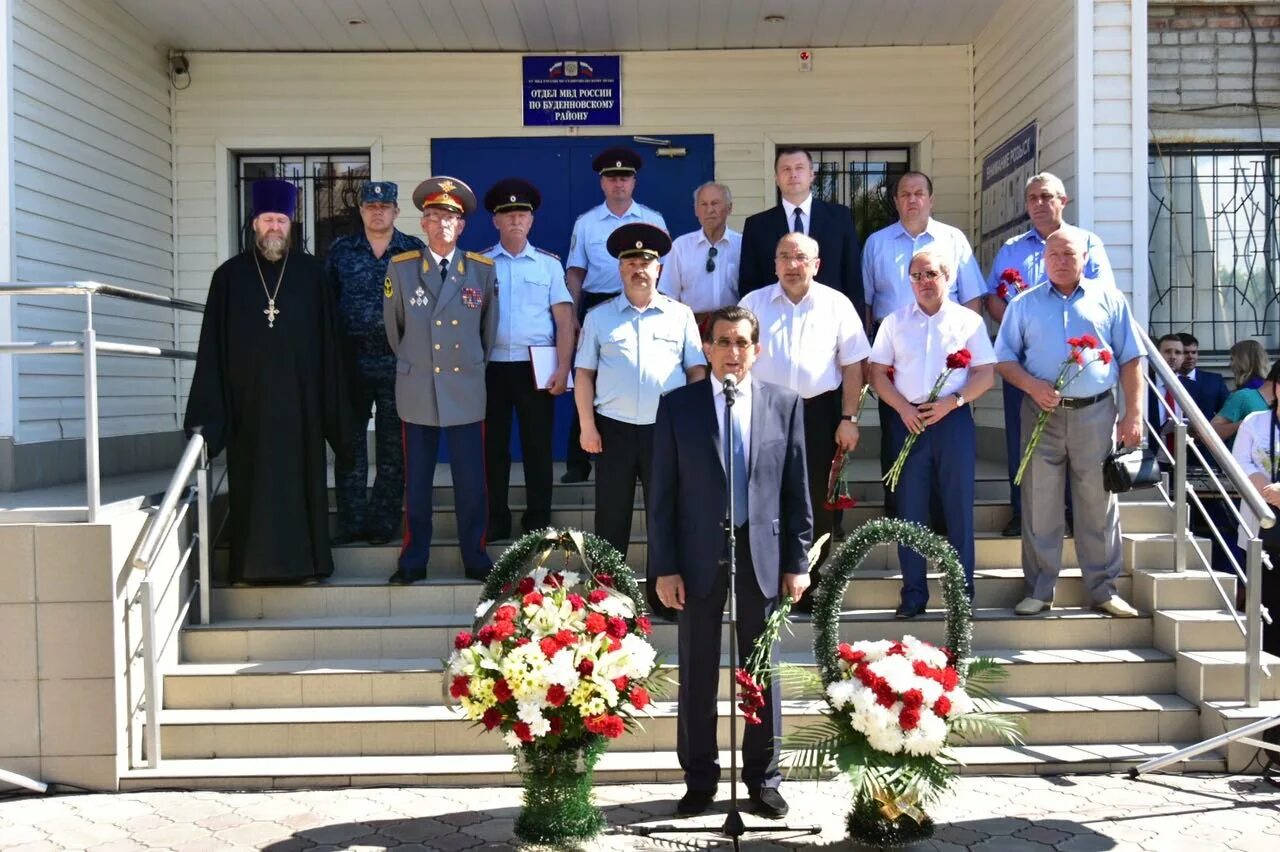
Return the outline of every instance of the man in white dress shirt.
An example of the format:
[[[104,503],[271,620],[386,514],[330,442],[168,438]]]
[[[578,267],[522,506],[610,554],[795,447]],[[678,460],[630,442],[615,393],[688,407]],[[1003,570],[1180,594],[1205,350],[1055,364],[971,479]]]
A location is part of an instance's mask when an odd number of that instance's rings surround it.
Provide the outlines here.
[[[995,355],[981,316],[945,297],[952,273],[947,256],[933,249],[925,249],[911,258],[909,275],[915,298],[912,303],[893,312],[881,322],[870,357],[871,384],[894,414],[881,423],[891,434],[890,445],[895,458],[911,433],[919,435],[905,462],[897,488],[899,518],[928,525],[932,499],[940,502],[949,540],[959,556],[970,601],[974,595],[974,511],[976,432],[970,404],[993,386]],[[896,618],[912,618],[924,611],[929,597],[924,556],[899,545],[903,585]],[[971,357],[967,367],[952,370],[934,402],[927,402],[937,380],[947,369],[947,356],[966,349]]]
[[[713,311],[737,303],[739,266],[742,242],[742,234],[727,227],[727,220],[733,209],[732,194],[726,185],[708,181],[694,191],[695,213],[701,225],[700,229],[677,237],[666,260],[659,286],[661,292],[691,308],[705,338],[707,320]]]
[[[789,233],[779,240],[775,254],[775,270],[779,280],[768,287],[748,293],[739,303],[759,318],[762,349],[754,369],[757,379],[793,389],[804,399],[805,447],[814,522],[814,542],[833,530],[834,512],[825,507],[827,480],[835,450],[853,451],[858,443],[857,404],[863,382],[863,363],[871,349],[857,310],[847,296],[813,279],[820,265],[818,242],[802,233]],[[806,595],[795,607],[801,612],[811,611],[811,596]],[[831,545],[829,539],[821,555],[824,561]]]

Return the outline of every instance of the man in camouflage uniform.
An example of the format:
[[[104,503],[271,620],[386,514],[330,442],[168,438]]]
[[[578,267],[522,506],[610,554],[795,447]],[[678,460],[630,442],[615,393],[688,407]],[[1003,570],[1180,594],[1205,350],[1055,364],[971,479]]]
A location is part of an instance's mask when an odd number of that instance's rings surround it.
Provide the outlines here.
[[[361,186],[359,211],[363,224],[363,232],[335,239],[328,252],[325,265],[346,327],[348,348],[352,358],[353,394],[357,408],[357,428],[349,453],[351,464],[335,463],[335,476],[339,527],[331,543],[342,544],[365,539],[374,544],[384,544],[400,535],[404,479],[404,468],[400,421],[395,402],[396,359],[388,343],[383,321],[383,291],[389,260],[394,255],[425,247],[420,239],[402,233],[393,226],[398,212],[396,183],[368,182]],[[367,423],[374,405],[377,471],[371,499],[368,493]]]

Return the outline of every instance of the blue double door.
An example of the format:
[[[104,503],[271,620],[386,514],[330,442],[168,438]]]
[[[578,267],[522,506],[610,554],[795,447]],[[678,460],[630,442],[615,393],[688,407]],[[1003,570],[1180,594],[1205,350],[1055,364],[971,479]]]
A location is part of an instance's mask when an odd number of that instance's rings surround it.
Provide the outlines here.
[[[638,176],[634,199],[662,213],[673,237],[698,228],[692,193],[698,185],[715,177],[713,139],[709,134],[679,135],[656,135],[646,138],[662,140],[662,146],[637,142],[633,136],[470,138],[435,138],[431,144],[432,173],[455,176],[467,182],[481,199],[492,185],[505,177],[521,177],[534,183],[542,193],[542,204],[536,215],[530,239],[533,244],[567,259],[572,228],[577,217],[603,200],[599,178],[592,170],[591,162],[602,149],[617,145],[630,147],[644,159]],[[466,250],[482,251],[498,242],[491,218],[483,209],[469,217],[459,245]],[[573,402],[569,393],[557,399],[553,449],[556,460],[563,460]],[[512,431],[512,458],[521,458],[517,430]],[[658,156],[659,148],[684,151],[683,156]]]

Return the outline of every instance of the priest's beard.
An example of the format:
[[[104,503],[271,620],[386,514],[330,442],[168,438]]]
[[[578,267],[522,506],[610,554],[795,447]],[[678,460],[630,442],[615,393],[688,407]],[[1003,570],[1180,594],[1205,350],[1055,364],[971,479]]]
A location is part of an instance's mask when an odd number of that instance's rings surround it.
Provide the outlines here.
[[[256,238],[256,245],[260,253],[270,262],[279,261],[290,247],[290,240],[288,236],[280,237],[269,235],[264,237],[260,236]]]

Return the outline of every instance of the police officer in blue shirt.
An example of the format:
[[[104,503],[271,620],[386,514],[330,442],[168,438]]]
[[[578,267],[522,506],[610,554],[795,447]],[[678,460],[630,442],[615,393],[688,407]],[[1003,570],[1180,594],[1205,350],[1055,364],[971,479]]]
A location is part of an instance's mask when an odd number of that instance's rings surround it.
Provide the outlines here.
[[[346,328],[348,347],[354,361],[354,396],[357,406],[359,428],[355,431],[349,454],[350,463],[343,463],[341,455],[335,466],[336,492],[339,528],[332,541],[336,545],[363,539],[381,545],[399,536],[404,485],[403,458],[400,422],[394,398],[396,359],[388,343],[383,324],[383,286],[391,256],[423,247],[422,241],[393,227],[398,213],[398,186],[391,182],[365,182],[360,188],[359,211],[363,226],[362,232],[336,239],[329,248],[325,264]],[[377,471],[371,498],[368,491],[367,425],[372,407],[376,408],[375,429]]]
[[[551,525],[553,397],[565,392],[572,360],[575,328],[573,300],[565,284],[565,272],[557,255],[532,245],[527,239],[542,197],[534,184],[519,178],[507,178],[496,183],[483,198],[501,240],[483,253],[494,260],[497,280],[497,324],[486,373],[487,402],[485,447],[489,508],[489,541],[510,538],[512,521],[508,497],[511,461],[510,442],[513,408],[518,419],[528,505],[521,521],[525,533]],[[542,388],[535,383],[530,350],[532,346],[557,348],[557,369]]]
[[[624,224],[647,223],[667,231],[665,221],[660,213],[633,200],[637,173],[643,164],[640,155],[626,147],[612,147],[595,156],[591,167],[600,175],[600,184],[605,200],[578,217],[573,228],[567,266],[566,283],[575,302],[579,324],[591,308],[619,294],[624,289],[617,261],[609,252],[608,241],[613,232]],[[580,423],[577,418],[572,421],[567,450],[567,470],[561,481],[566,483],[586,481],[590,474],[590,461],[580,446]]]

